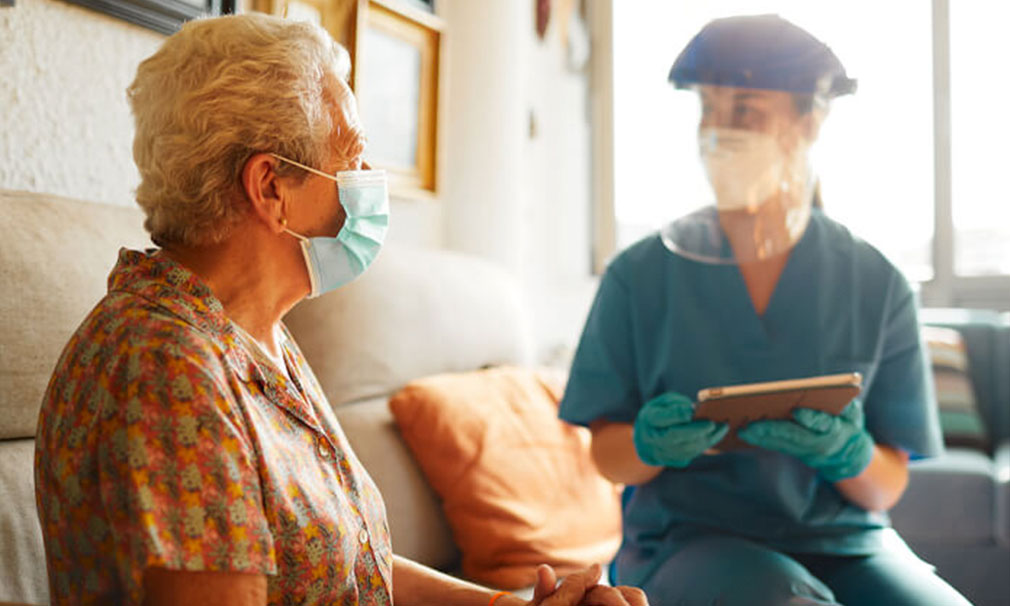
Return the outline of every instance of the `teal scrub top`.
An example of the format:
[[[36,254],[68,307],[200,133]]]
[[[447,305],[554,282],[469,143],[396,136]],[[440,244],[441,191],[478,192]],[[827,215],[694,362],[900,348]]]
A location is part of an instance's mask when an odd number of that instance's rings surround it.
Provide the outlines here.
[[[613,259],[602,279],[575,355],[560,412],[562,419],[585,426],[598,419],[632,423],[643,403],[669,390],[694,398],[700,388],[856,371],[862,373],[866,427],[877,443],[900,448],[916,458],[938,455],[943,447],[929,370],[919,335],[915,298],[906,280],[877,250],[816,209],[803,236],[792,251],[764,315],[757,315],[737,266],[703,264],[671,253],[656,234],[637,243]],[[834,554],[871,554],[880,549],[890,526],[887,514],[868,512],[846,501],[835,488],[794,457],[769,451],[754,449],[699,457],[684,469],[669,468],[634,490],[624,507],[624,541],[617,559],[620,583],[639,583],[682,543],[702,533],[723,532],[749,538],[786,552]]]

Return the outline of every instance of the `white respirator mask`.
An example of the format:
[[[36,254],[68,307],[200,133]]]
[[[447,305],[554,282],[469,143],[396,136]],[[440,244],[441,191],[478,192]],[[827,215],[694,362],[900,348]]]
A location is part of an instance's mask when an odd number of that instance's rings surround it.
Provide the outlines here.
[[[788,154],[782,149],[774,135],[750,130],[722,128],[708,128],[698,131],[699,152],[715,197],[717,209],[721,211],[753,210],[778,193],[790,191],[797,175],[794,158],[798,158],[804,164],[803,154]]]
[[[799,140],[789,149],[784,148],[776,135],[752,130],[721,128],[706,128],[699,131],[699,152],[716,201],[670,223],[661,230],[662,243],[672,252],[695,261],[713,264],[738,264],[763,260],[788,252],[804,233],[811,216],[812,196],[817,182],[808,159],[809,143]]]

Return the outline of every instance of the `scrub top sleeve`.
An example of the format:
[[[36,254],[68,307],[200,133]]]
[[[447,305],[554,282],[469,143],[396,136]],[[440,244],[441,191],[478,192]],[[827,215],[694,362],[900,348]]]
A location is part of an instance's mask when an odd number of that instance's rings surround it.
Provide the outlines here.
[[[920,335],[915,298],[906,280],[896,270],[891,279],[888,295],[888,311],[882,327],[880,362],[865,400],[866,426],[878,443],[906,450],[913,459],[937,456],[943,452],[943,442],[929,363]]]
[[[564,396],[560,405],[559,416],[568,422],[585,425],[600,419],[618,422],[633,422],[642,401],[637,388],[634,352],[634,336],[632,331],[630,293],[628,286],[611,265],[602,279],[576,351]]]

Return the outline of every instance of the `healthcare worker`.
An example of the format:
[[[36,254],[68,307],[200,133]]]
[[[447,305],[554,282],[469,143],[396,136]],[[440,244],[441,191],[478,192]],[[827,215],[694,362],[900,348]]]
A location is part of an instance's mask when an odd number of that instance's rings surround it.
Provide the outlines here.
[[[822,213],[809,154],[832,98],[856,91],[835,53],[804,30],[774,15],[722,18],[706,25],[678,56],[668,76],[675,87],[698,92],[702,106],[698,146],[716,203],[675,221],[622,252],[608,265],[578,346],[560,413],[562,418],[592,428],[594,461],[608,478],[629,485],[624,508],[624,541],[615,561],[616,582],[641,586],[655,604],[783,605],[815,604],[956,606],[969,603],[912,553],[890,526],[886,511],[898,501],[908,481],[908,459],[935,456],[943,448],[917,321],[915,297],[904,277],[879,252]],[[694,417],[694,396],[701,388],[850,372],[863,374],[861,395],[836,416],[813,409],[795,409],[789,419],[755,421],[738,432],[747,449],[713,450],[728,427]]]

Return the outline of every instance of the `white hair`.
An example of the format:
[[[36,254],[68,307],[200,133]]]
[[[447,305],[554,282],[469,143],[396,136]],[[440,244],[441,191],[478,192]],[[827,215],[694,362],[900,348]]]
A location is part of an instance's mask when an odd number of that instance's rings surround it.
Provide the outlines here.
[[[241,184],[242,167],[256,153],[273,152],[312,166],[322,166],[329,158],[335,125],[332,110],[335,94],[332,78],[346,80],[351,67],[347,52],[318,26],[260,14],[245,14],[191,21],[166,40],[159,50],[141,63],[127,92],[135,120],[134,159],[142,178],[136,192],[137,202],[146,214],[145,226],[155,242],[198,246],[222,241],[248,210]]]

